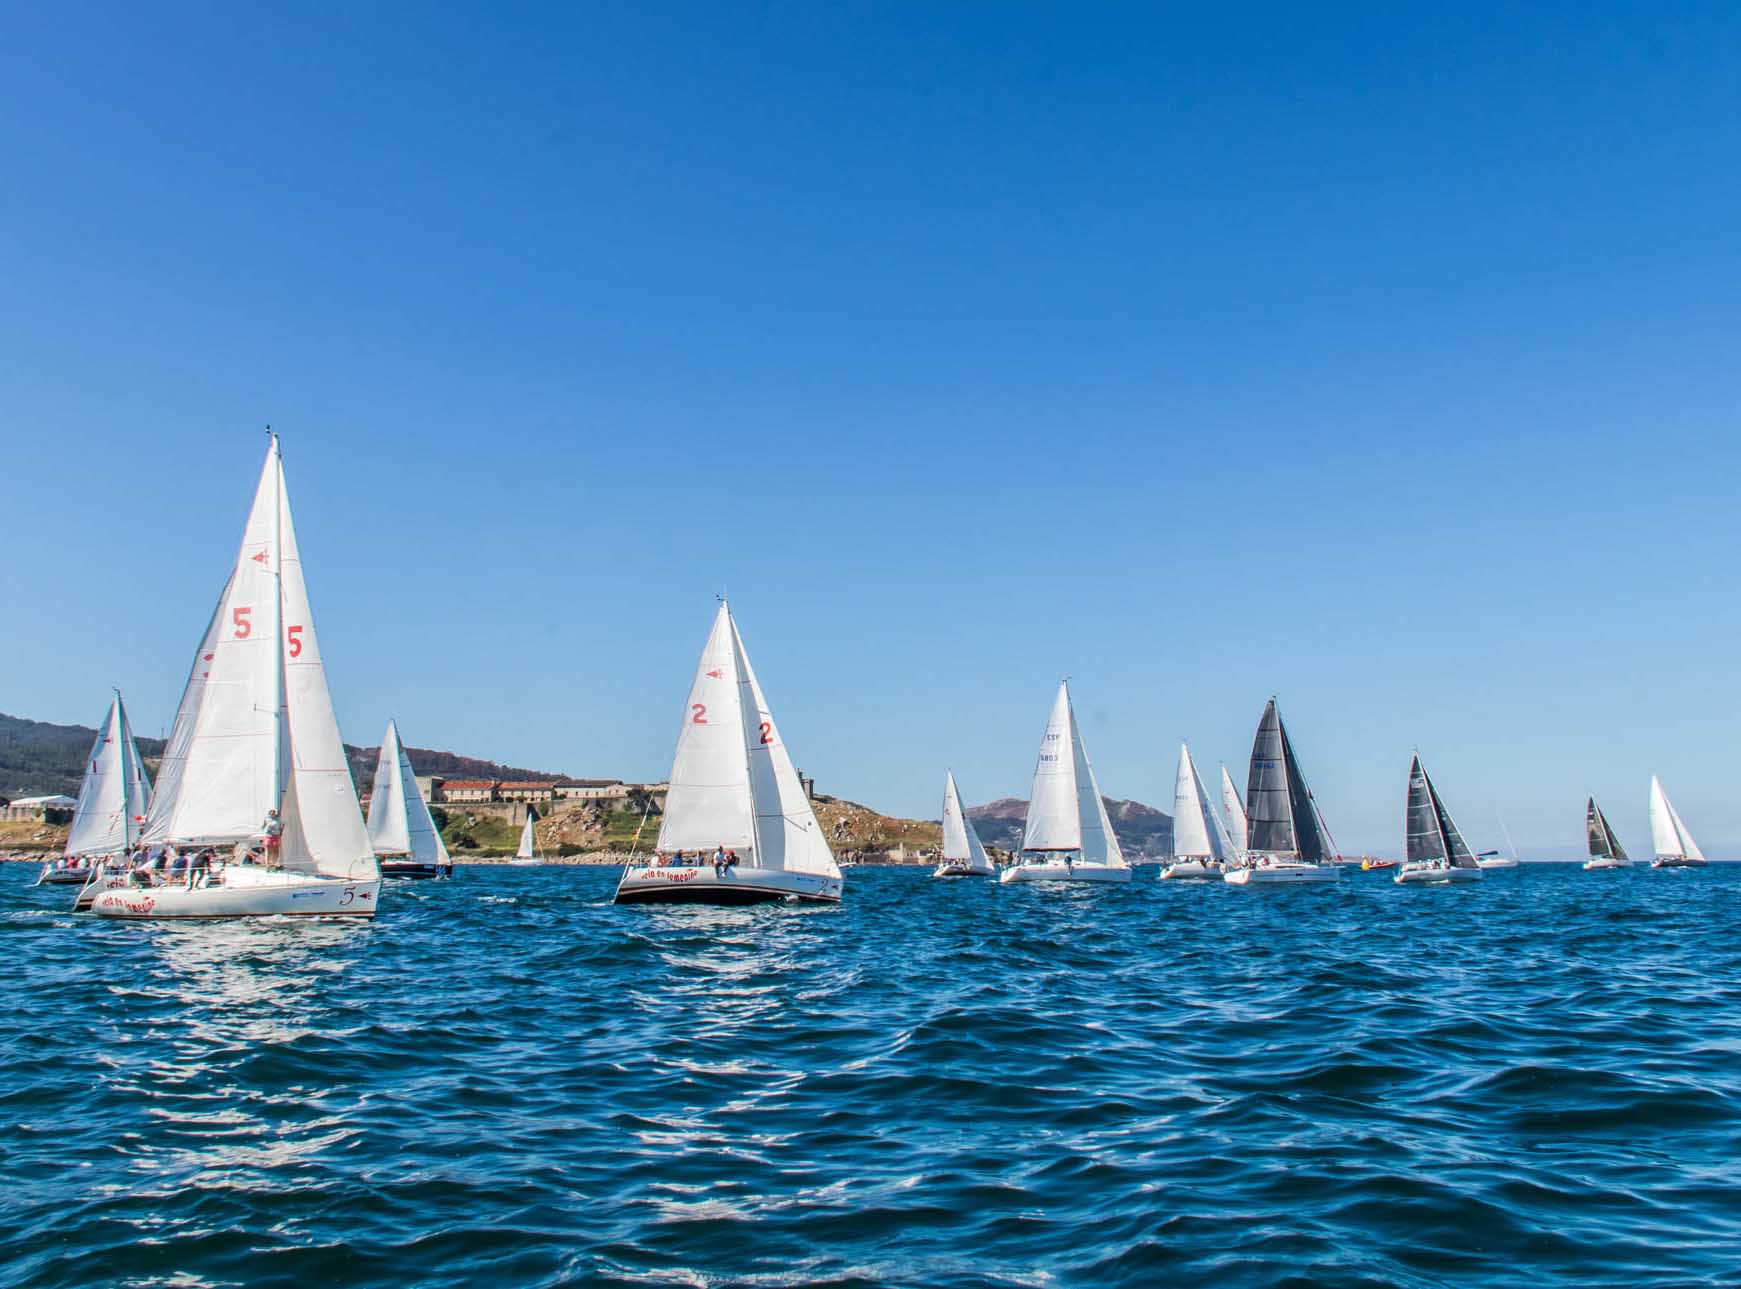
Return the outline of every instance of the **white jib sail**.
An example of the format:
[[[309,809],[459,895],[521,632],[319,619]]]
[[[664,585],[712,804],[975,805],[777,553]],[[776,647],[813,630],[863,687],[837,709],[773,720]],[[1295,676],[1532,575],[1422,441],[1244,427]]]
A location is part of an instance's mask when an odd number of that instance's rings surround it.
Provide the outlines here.
[[[229,586],[227,582],[196,653],[159,766],[156,786],[141,838],[148,845],[167,840],[170,821],[175,817],[188,755],[197,725],[210,667],[215,660],[215,647],[223,603],[228,599]]]
[[[515,857],[519,859],[536,859],[535,821],[536,817],[529,807],[526,820],[523,827]]]
[[[281,666],[287,763],[282,860],[285,869],[356,879],[378,877],[379,870],[365,827],[335,715],[311,609],[275,438],[269,461],[279,472],[282,614]]]
[[[1175,784],[1173,833],[1173,854],[1176,859],[1207,859],[1220,861],[1225,857],[1218,828],[1187,745],[1182,742]]]
[[[992,865],[976,832],[963,810],[956,783],[951,772],[947,772],[942,825],[942,858],[945,862],[964,863],[976,869],[991,869]]]
[[[86,764],[65,851],[67,855],[111,855],[127,851],[138,836],[150,796],[150,787],[137,753],[121,699],[117,694],[95,739]]]
[[[1127,867],[1114,831],[1072,710],[1070,714],[1071,739],[1074,753],[1082,845],[1082,862],[1086,864],[1102,864],[1117,868]]]
[[[1042,742],[1032,783],[1022,846],[1023,851],[1075,851],[1083,848],[1082,821],[1076,777],[1075,727],[1067,682],[1061,682]]]
[[[702,651],[683,714],[657,846],[662,853],[703,851],[710,854],[721,844],[744,853],[744,863],[754,844],[754,827],[741,708],[741,689],[729,610],[722,603]]]
[[[381,748],[368,817],[368,833],[375,855],[408,855],[413,862],[446,865],[449,857],[423,797],[394,721],[390,720]]]
[[[1683,823],[1657,778],[1653,775],[1650,789],[1649,812],[1655,853],[1660,857],[1703,860],[1704,856]]]
[[[740,706],[751,802],[755,821],[757,867],[837,877],[841,874],[804,788],[782,740],[730,612],[726,609],[738,670],[743,684]]]
[[[280,463],[275,440],[269,449],[233,568],[208,634],[210,645],[195,661],[200,683],[197,695],[192,677],[182,705],[191,722],[164,811],[153,816],[147,831],[149,841],[226,842],[257,836],[268,810],[278,808],[282,793],[280,731],[280,676],[278,640],[281,627],[279,525]]]
[[[1227,825],[1235,851],[1243,855],[1247,848],[1248,825],[1243,799],[1239,790],[1235,785],[1225,765],[1221,765],[1221,773],[1223,806],[1227,816]]]

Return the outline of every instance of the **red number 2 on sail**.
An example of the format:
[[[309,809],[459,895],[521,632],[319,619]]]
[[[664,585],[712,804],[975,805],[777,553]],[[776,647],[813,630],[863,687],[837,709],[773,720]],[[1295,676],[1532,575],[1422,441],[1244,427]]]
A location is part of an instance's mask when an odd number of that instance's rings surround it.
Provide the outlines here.
[[[764,721],[760,723],[760,745],[767,745],[771,743],[771,722]]]
[[[692,716],[691,723],[696,725],[707,724],[705,704],[696,703],[691,705]]]

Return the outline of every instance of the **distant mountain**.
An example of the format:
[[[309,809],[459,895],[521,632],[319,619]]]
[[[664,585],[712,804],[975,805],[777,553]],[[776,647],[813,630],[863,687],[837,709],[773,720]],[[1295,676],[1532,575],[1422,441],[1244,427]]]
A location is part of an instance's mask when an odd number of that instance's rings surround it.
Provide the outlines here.
[[[82,779],[84,761],[97,734],[93,728],[76,725],[57,725],[0,714],[0,796],[10,797],[56,793],[76,795]],[[415,773],[446,778],[541,780],[566,778],[564,774],[520,768],[437,750],[407,748]],[[366,794],[373,781],[379,748],[344,747],[359,793]],[[149,771],[154,774],[164,745],[162,740],[139,737],[136,741]]]
[[[1120,845],[1129,856],[1159,857],[1170,854],[1172,842],[1172,818],[1161,811],[1139,802],[1103,798]],[[964,812],[972,820],[981,839],[987,845],[1009,850],[1019,847],[1025,822],[1028,802],[1022,799],[1004,798],[987,804],[969,808]]]

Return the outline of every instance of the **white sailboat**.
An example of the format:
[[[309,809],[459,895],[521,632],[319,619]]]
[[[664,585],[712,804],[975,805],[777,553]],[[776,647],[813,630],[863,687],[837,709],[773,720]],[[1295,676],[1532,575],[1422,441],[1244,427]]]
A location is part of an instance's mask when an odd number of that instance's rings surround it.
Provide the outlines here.
[[[1466,883],[1482,877],[1481,867],[1461,836],[1416,753],[1411,764],[1405,818],[1405,859],[1394,880],[1397,884],[1441,884]]]
[[[1650,787],[1649,812],[1655,853],[1652,868],[1703,867],[1708,862],[1657,779],[1653,774]]]
[[[1586,825],[1588,846],[1591,857],[1582,867],[1587,871],[1609,870],[1630,867],[1631,861],[1592,795],[1587,802]]]
[[[1478,865],[1483,869],[1508,869],[1517,868],[1520,862],[1516,848],[1502,817],[1500,821],[1502,832],[1506,841],[1507,853],[1502,854],[1496,850],[1482,853],[1476,856]]]
[[[117,691],[88,755],[62,859],[46,867],[37,884],[79,885],[88,889],[79,896],[87,908],[99,882],[114,877],[110,870],[129,854],[137,842],[151,798],[151,785],[140,758],[121,695]]]
[[[738,905],[785,898],[833,903],[842,897],[843,879],[762,692],[728,605],[722,601],[703,649],[684,710],[659,836],[650,862],[625,866],[615,897],[618,903],[701,903]]]
[[[430,813],[397,730],[396,721],[390,720],[381,745],[366,824],[369,840],[383,876],[422,879],[452,876],[452,864],[444,843]]]
[[[942,861],[932,876],[940,878],[971,876],[995,876],[996,869],[986,852],[971,822],[964,814],[953,772],[946,773],[946,783],[942,822]]]
[[[1173,817],[1173,859],[1160,874],[1161,879],[1220,879],[1229,858],[1227,841],[1202,784],[1187,745],[1182,742],[1176,776]]]
[[[123,918],[203,918],[276,914],[373,916],[381,883],[334,716],[290,509],[277,438],[272,438],[232,572],[190,673],[141,840],[152,848],[174,847],[192,859],[188,878],[160,881],[139,873],[150,884],[102,891],[91,903],[95,915]]]
[[[1299,767],[1273,696],[1266,706],[1254,740],[1247,789],[1247,852],[1240,862],[1223,873],[1225,882],[1244,886],[1338,881],[1333,848]]]
[[[535,828],[538,817],[533,809],[528,805],[524,824],[515,855],[508,863],[515,866],[530,866],[543,862],[537,851]]]
[[[1222,799],[1227,821],[1226,827],[1230,838],[1231,850],[1230,859],[1242,862],[1247,848],[1248,823],[1242,798],[1224,763],[1221,767],[1221,783]]]
[[[1128,882],[1133,878],[1110,822],[1074,714],[1066,681],[1061,683],[1043,739],[1033,779],[1020,860],[1002,872],[1001,883],[1052,881]]]

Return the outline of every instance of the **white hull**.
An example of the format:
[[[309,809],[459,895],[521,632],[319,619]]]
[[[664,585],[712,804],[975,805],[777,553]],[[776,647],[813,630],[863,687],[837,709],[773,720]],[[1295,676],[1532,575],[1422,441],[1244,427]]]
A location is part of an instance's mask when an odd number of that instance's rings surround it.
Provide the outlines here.
[[[1277,862],[1265,862],[1252,866],[1229,870],[1223,876],[1223,880],[1230,884],[1245,886],[1255,885],[1322,883],[1340,881],[1340,874],[1336,866],[1281,861]]]
[[[1000,883],[1039,882],[1080,882],[1127,883],[1132,880],[1132,871],[1128,868],[1097,864],[1068,864],[1060,861],[1037,864],[1023,864],[1005,868],[1000,877]]]
[[[1165,867],[1159,876],[1161,880],[1220,880],[1224,874],[1224,866],[1218,862],[1191,859],[1175,862]]]
[[[376,912],[381,882],[379,878],[353,880],[261,870],[232,869],[224,874],[222,884],[188,887],[181,883],[142,888],[129,885],[97,892],[89,910],[97,916],[137,919],[182,918],[219,918],[257,916],[373,916]]]
[[[1479,867],[1472,869],[1467,868],[1414,866],[1405,865],[1392,879],[1398,884],[1443,885],[1467,883],[1481,879],[1482,871]]]
[[[1594,858],[1584,863],[1583,867],[1584,871],[1596,871],[1627,868],[1632,867],[1632,861],[1628,859],[1618,859],[1610,857],[1604,858]]]
[[[1481,869],[1511,869],[1519,866],[1519,861],[1509,857],[1489,857],[1477,859],[1477,863]]]
[[[933,878],[976,877],[989,877],[997,875],[995,868],[989,866],[977,867],[965,862],[959,863],[946,863],[940,865],[933,873]]]
[[[508,865],[525,867],[536,866],[542,862],[541,860],[529,858],[515,858],[507,861]]]
[[[1707,862],[1703,859],[1692,859],[1682,856],[1662,856],[1653,860],[1651,865],[1652,869],[1677,868],[1704,868]]]
[[[135,889],[129,876],[123,873],[107,873],[81,888],[77,894],[73,908],[74,912],[88,912],[97,895],[107,890]]]
[[[816,874],[736,866],[717,874],[711,864],[696,867],[626,867],[615,896],[616,903],[693,903],[738,905],[790,898],[807,901],[835,903],[841,899],[844,879]]]

